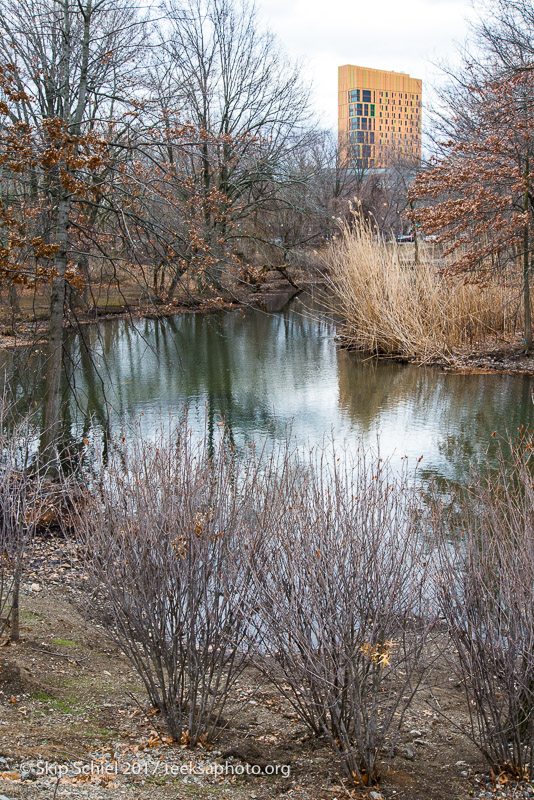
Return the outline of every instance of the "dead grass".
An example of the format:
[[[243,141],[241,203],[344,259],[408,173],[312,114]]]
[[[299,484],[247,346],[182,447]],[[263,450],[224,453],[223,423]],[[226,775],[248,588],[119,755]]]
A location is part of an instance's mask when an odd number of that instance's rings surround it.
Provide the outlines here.
[[[342,317],[342,337],[347,346],[361,353],[390,357],[401,357],[422,362],[446,360],[464,350],[487,346],[490,341],[505,341],[513,337],[519,326],[519,288],[510,275],[501,274],[487,285],[467,283],[464,278],[444,278],[439,269],[446,265],[443,260],[435,257],[435,247],[420,245],[419,263],[415,263],[413,245],[400,245],[380,239],[371,225],[356,217],[352,226],[345,225],[324,256],[330,286],[333,291],[336,310]]]

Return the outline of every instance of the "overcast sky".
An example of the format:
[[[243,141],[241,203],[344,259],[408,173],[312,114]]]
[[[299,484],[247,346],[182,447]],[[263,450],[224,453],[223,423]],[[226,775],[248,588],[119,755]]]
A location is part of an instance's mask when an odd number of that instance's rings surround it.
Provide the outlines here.
[[[257,0],[262,21],[278,38],[286,51],[304,63],[306,74],[314,81],[314,105],[325,127],[337,128],[337,67],[348,63],[360,66],[405,72],[424,81],[423,91],[438,80],[437,72],[431,62],[455,59],[454,41],[464,42],[467,31],[467,19],[475,15],[468,0]]]

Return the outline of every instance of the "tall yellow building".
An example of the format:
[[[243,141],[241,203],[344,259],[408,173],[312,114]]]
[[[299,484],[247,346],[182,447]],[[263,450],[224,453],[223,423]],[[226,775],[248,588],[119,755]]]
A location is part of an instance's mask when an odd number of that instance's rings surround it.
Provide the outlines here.
[[[340,151],[346,158],[349,166],[362,169],[384,168],[401,159],[413,164],[419,164],[421,157],[421,119],[422,81],[411,77],[407,74],[366,68],[350,65],[339,67],[338,82],[338,126]]]

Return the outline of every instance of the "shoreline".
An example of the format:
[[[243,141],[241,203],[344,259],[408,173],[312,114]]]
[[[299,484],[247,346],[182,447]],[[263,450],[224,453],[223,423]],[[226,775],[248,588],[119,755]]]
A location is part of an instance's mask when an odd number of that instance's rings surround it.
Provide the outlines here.
[[[126,305],[102,309],[95,315],[94,310],[90,312],[80,312],[79,316],[69,315],[63,330],[74,333],[77,328],[98,324],[112,320],[126,320],[161,319],[188,314],[208,314],[220,311],[241,311],[251,309],[262,310],[267,313],[273,313],[280,310],[304,289],[299,290],[295,288],[258,293],[246,298],[228,300],[217,298],[158,306],[153,304],[144,306],[139,305],[130,307]],[[13,350],[17,348],[45,346],[48,340],[49,318],[25,322],[21,321],[13,335],[0,334],[0,352]]]
[[[484,348],[478,351],[460,353],[446,357],[434,357],[427,360],[400,355],[372,354],[366,354],[343,344],[343,337],[336,336],[336,344],[347,352],[362,360],[391,361],[423,367],[432,367],[449,374],[501,374],[514,375],[519,374],[534,375],[534,351],[528,354],[524,352],[522,340],[501,343],[497,346]]]
[[[95,318],[94,312],[81,314],[76,318],[71,314],[65,326],[66,331],[73,332],[78,327],[83,327],[113,320],[126,320],[161,319],[188,314],[208,314],[223,310],[228,311],[260,310],[266,313],[277,313],[299,294],[314,287],[310,286],[303,285],[300,290],[293,288],[255,293],[245,298],[225,299],[217,298],[178,303],[168,306],[145,305],[129,307],[125,305],[102,309]],[[370,354],[359,352],[344,343],[343,336],[338,334],[334,338],[337,347],[345,350],[361,360],[392,361],[426,367],[432,367],[451,374],[521,374],[534,376],[534,352],[528,354],[524,352],[522,338],[488,347],[477,351],[461,353],[447,357],[425,360],[400,355]],[[0,334],[0,352],[27,347],[41,347],[47,344],[48,318],[29,322],[20,322],[19,327],[13,335]]]

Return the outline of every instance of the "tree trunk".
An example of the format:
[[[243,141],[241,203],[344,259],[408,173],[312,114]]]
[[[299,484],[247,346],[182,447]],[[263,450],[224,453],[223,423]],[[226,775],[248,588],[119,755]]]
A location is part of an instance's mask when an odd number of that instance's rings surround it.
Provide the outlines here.
[[[89,285],[90,281],[89,272],[89,262],[87,254],[83,253],[79,256],[78,263],[78,270],[83,276],[83,287],[76,287],[72,286],[70,292],[70,302],[73,308],[77,308],[86,311],[89,304]]]
[[[174,298],[175,293],[179,282],[185,271],[177,266],[174,272],[167,291],[166,300],[167,303],[171,303]]]
[[[530,295],[530,259],[528,249],[525,253],[524,262],[524,313],[525,347],[525,352],[531,352],[533,343],[532,334],[531,304]],[[527,245],[528,243],[528,232],[527,234]]]
[[[532,349],[532,324],[531,313],[530,290],[530,246],[529,225],[527,221],[524,228],[523,243],[524,250],[523,255],[523,281],[524,285],[523,289],[524,303],[524,326],[525,352],[529,353]],[[525,169],[525,176],[526,184],[525,188],[524,205],[525,212],[528,214],[530,205],[529,194],[529,156],[527,153]]]
[[[57,452],[61,417],[61,384],[63,345],[63,330],[65,310],[65,274],[67,262],[67,243],[70,202],[69,198],[63,198],[59,205],[56,240],[60,245],[55,264],[57,275],[53,279],[50,298],[50,325],[44,379],[44,399],[40,451],[41,459],[51,477],[58,474]]]
[[[16,315],[20,314],[20,305],[19,298],[16,285],[12,280],[9,284],[8,297],[9,304],[11,309],[13,320]]]
[[[11,623],[10,642],[18,642],[20,638],[20,587],[22,567],[22,556],[19,557],[14,577],[11,613]]]

